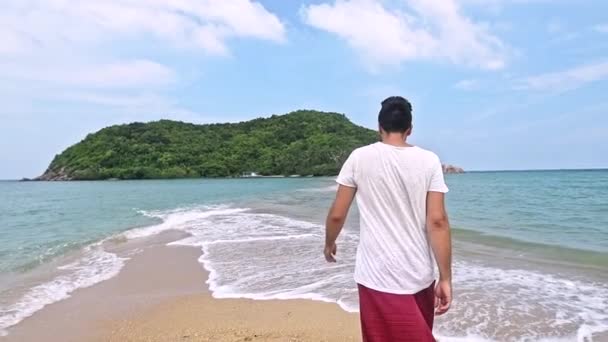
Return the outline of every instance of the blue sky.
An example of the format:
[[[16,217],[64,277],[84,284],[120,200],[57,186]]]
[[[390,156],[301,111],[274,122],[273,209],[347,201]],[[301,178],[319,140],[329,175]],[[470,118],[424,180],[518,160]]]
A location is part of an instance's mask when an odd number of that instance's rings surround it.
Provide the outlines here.
[[[445,162],[457,164],[469,170],[608,167],[608,2],[599,0],[325,0],[313,1],[259,0],[115,0],[95,1],[57,0],[5,0],[0,7],[0,179],[31,177],[42,173],[55,154],[102,127],[113,124],[166,118],[201,123],[245,120],[305,108],[346,113],[355,123],[375,129],[380,100],[391,95],[402,95],[411,100],[415,109],[413,143],[435,150]]]

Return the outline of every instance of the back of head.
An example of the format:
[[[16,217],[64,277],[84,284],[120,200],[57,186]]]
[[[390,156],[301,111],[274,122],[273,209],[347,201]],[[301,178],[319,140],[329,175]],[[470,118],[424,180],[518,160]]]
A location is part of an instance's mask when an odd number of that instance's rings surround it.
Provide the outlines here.
[[[382,105],[378,118],[379,125],[386,133],[403,133],[410,129],[412,125],[412,107],[409,101],[402,97],[398,96],[392,96],[384,100],[381,105]]]

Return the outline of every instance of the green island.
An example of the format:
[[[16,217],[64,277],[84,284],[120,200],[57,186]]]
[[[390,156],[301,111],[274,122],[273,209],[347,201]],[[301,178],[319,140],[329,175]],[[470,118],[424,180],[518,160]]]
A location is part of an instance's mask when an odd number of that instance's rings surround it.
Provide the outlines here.
[[[291,113],[237,123],[207,124],[202,125],[166,120],[144,123],[135,123],[111,126],[89,135],[82,141],[70,147],[55,157],[44,174],[35,180],[96,180],[119,179],[159,179],[182,178],[259,176],[283,175],[324,176],[337,174],[342,164],[353,149],[377,141],[377,132],[354,124],[343,114],[304,110],[300,110]]]

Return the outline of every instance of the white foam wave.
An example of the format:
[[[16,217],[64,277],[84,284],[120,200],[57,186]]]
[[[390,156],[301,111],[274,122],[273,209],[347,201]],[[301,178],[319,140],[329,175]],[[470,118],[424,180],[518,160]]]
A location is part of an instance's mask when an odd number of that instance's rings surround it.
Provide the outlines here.
[[[440,333],[434,333],[436,339],[440,342],[496,342],[493,340],[487,339],[480,336],[473,335],[461,336],[450,336]]]
[[[320,292],[316,292],[321,285],[327,285],[328,281],[321,281],[296,288],[284,289],[277,289],[273,291],[265,292],[244,292],[230,285],[220,285],[218,279],[221,277],[210,261],[205,258],[206,252],[199,259],[203,266],[209,273],[207,283],[211,292],[213,297],[218,299],[241,298],[256,300],[290,300],[294,299],[311,300],[338,304],[344,311],[352,313],[358,312],[358,305],[353,306],[350,302],[325,296]]]
[[[197,246],[201,247],[204,245],[218,244],[225,243],[241,243],[245,242],[268,241],[273,241],[286,240],[306,238],[314,237],[314,234],[300,234],[298,235],[279,236],[269,237],[246,238],[240,239],[224,239],[216,240],[208,242],[202,242],[195,238],[187,238],[173,242],[172,242],[167,245]]]
[[[18,323],[48,305],[64,299],[69,298],[72,292],[78,289],[89,287],[103,281],[111,278],[118,274],[126,259],[121,258],[114,254],[103,250],[100,243],[86,247],[84,250],[84,255],[77,261],[59,268],[63,274],[55,277],[54,279],[36,286],[30,289],[15,303],[4,307],[0,307],[0,334],[7,334],[6,329]]]
[[[468,262],[456,262],[455,267],[455,287],[457,294],[450,315],[438,319],[439,326],[447,331],[463,333],[469,336],[484,336],[493,338],[499,336],[498,340],[519,341],[591,341],[593,334],[608,331],[608,290],[605,284],[565,278],[561,276],[522,269],[504,269],[479,265]],[[479,323],[463,327],[462,320]]]
[[[215,298],[246,298],[259,300],[282,299],[307,299],[336,303],[349,312],[358,312],[356,287],[352,277],[357,234],[343,234],[339,243],[339,264],[327,265],[321,254],[323,226],[276,215],[262,214],[249,211],[228,211],[199,217],[189,222],[185,228],[192,236],[173,243],[201,247],[204,253],[199,260],[210,274],[207,283]],[[438,319],[437,326],[444,332],[440,341],[558,341],[564,340],[587,342],[593,334],[608,330],[608,314],[604,312],[608,304],[608,288],[603,285],[528,270],[495,268],[467,262],[458,262],[455,266],[455,286],[457,297],[451,314]]]
[[[331,185],[329,186],[322,187],[318,188],[304,189],[300,189],[297,191],[304,192],[333,192],[337,191],[338,187],[338,185]]]
[[[164,231],[171,230],[186,230],[191,223],[216,215],[228,215],[243,212],[249,210],[242,208],[231,208],[224,206],[217,206],[215,207],[203,207],[191,209],[187,208],[181,208],[176,210],[151,212],[147,211],[140,211],[140,213],[146,216],[157,218],[162,220],[160,224],[132,229],[120,235],[130,239],[146,237],[156,235]]]
[[[162,223],[140,228],[136,228],[108,238],[84,248],[82,257],[72,263],[56,267],[60,274],[51,280],[35,286],[30,289],[14,303],[0,306],[0,337],[7,334],[6,329],[18,323],[48,305],[68,298],[75,290],[88,287],[109,279],[115,276],[119,273],[127,259],[119,257],[115,254],[103,250],[103,243],[121,236],[130,239],[140,238],[155,235],[164,231],[176,229],[187,230],[189,226],[199,221],[215,215],[231,215],[245,211],[249,209],[231,208],[227,206],[216,206],[214,207],[180,208],[168,211],[139,211],[143,215],[160,219]]]
[[[357,305],[353,306],[351,301],[342,299],[337,293],[326,293],[325,288],[332,288],[331,277],[323,276],[331,267],[325,263],[320,249],[323,240],[323,229],[321,225],[277,215],[250,212],[246,210],[232,210],[225,208],[211,215],[197,216],[195,220],[189,220],[183,229],[192,236],[170,243],[170,245],[200,246],[204,252],[199,261],[210,274],[207,282],[212,293],[217,298],[246,298],[259,300],[282,299],[308,299],[336,303],[349,312],[357,312]],[[351,272],[338,272],[338,283],[347,283],[344,278],[352,280]],[[349,258],[347,263],[332,266],[336,269],[347,267],[352,271],[353,259]],[[307,277],[300,277],[302,263],[307,265],[304,272],[312,273]],[[344,255],[354,255],[354,250],[344,249]],[[349,289],[338,289],[347,293]],[[226,279],[228,273],[232,279]],[[270,284],[276,281],[282,284]],[[260,270],[256,265],[264,269]]]

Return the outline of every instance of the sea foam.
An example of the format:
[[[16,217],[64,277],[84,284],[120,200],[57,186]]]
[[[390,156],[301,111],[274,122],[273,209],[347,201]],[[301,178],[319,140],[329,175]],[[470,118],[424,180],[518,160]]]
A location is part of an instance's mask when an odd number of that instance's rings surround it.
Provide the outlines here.
[[[127,259],[104,250],[103,245],[106,241],[122,237],[129,239],[134,239],[152,236],[171,229],[185,229],[189,223],[215,215],[228,215],[244,211],[245,209],[228,208],[227,206],[181,208],[169,211],[148,212],[140,211],[142,215],[158,218],[161,222],[154,225],[133,229],[105,239],[82,248],[81,255],[76,261],[57,267],[57,275],[50,280],[34,286],[28,290],[14,302],[0,307],[0,336],[6,335],[8,329],[50,304],[69,298],[74,291],[84,288],[89,287],[118,275]]]
[[[59,268],[63,273],[49,281],[33,287],[26,292],[18,301],[13,304],[0,308],[0,334],[7,334],[6,329],[18,323],[48,305],[70,297],[71,293],[78,289],[89,287],[100,282],[111,278],[118,274],[126,259],[105,251],[101,248],[101,242],[84,248],[83,255],[79,260]]]
[[[356,285],[352,278],[355,251],[358,239],[352,230],[346,229],[339,242],[338,264],[326,264],[322,256],[323,229],[321,225],[277,215],[265,214],[244,210],[202,216],[189,223],[185,229],[191,236],[171,244],[201,247],[204,253],[199,260],[210,274],[207,283],[215,298],[247,298],[260,300],[281,299],[307,299],[336,303],[347,312],[358,312]],[[608,330],[608,317],[604,310],[608,305],[608,288],[602,284],[524,269],[492,267],[468,261],[456,261],[454,268],[456,299],[451,313],[436,320],[444,341],[559,341],[564,340],[587,342],[594,333]]]

